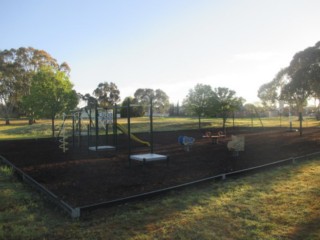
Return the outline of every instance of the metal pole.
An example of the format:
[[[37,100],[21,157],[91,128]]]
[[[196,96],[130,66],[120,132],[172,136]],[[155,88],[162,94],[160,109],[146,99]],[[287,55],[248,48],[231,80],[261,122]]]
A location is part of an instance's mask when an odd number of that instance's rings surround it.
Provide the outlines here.
[[[77,116],[78,120],[78,145],[79,149],[81,145],[81,134],[82,130],[81,123],[81,112],[78,112]]]
[[[151,137],[150,142],[150,150],[152,154],[154,152],[153,141],[153,100],[151,96],[150,101],[150,117],[149,115],[150,119],[150,139]]]
[[[99,132],[98,125],[98,114],[97,101],[95,104],[95,129],[96,137],[95,135],[96,143],[96,150],[97,152],[98,145],[99,135],[98,137]]]
[[[73,113],[72,118],[72,135],[73,149],[75,146],[75,113]]]
[[[128,97],[127,112],[127,116],[128,132],[128,142],[129,158],[129,165],[131,168],[131,157],[130,159],[131,151],[131,136],[130,121],[130,113],[131,115],[130,106],[130,100]]]
[[[113,111],[113,142],[116,148],[117,148],[118,145],[116,144],[118,144],[117,139],[117,105],[115,104]]]
[[[90,126],[88,123],[87,128],[87,137],[88,135],[87,140],[88,148],[87,146],[88,152],[89,154],[90,140],[90,136],[91,138],[90,133]]]

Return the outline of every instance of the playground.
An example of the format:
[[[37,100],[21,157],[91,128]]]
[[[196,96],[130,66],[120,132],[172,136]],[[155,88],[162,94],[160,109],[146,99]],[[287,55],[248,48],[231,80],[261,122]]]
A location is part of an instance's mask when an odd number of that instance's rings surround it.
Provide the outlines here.
[[[109,151],[87,151],[90,145],[89,136],[81,136],[81,144],[68,144],[68,150],[64,152],[61,146],[61,142],[48,139],[4,141],[0,142],[1,154],[19,168],[56,195],[62,200],[75,207],[83,206],[117,199],[183,184],[219,174],[257,166],[288,158],[300,156],[319,151],[320,141],[320,129],[313,127],[304,129],[302,136],[297,131],[288,131],[288,128],[228,128],[225,135],[221,136],[217,141],[208,136],[207,130],[164,131],[158,132],[153,132],[152,147],[144,142],[150,143],[150,133],[136,133],[135,136],[139,141],[128,137],[128,132],[120,131],[117,137],[117,148]],[[244,149],[235,153],[232,149],[228,149],[228,143],[232,140],[232,136],[242,136]],[[138,159],[129,157],[152,153],[165,157],[153,159]],[[99,138],[96,146],[105,145],[106,140],[111,143],[115,140],[111,134],[107,138]],[[186,136],[189,144],[187,148],[181,140],[181,136]],[[218,129],[211,129],[212,136],[216,136]],[[64,140],[71,143],[72,137]]]

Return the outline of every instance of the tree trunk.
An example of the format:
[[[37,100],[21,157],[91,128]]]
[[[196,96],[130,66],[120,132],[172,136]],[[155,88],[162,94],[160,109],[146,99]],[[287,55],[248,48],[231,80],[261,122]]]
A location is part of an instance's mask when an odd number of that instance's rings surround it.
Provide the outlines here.
[[[35,120],[31,117],[29,117],[28,123],[29,125],[33,125],[34,121]]]
[[[198,117],[198,127],[200,131],[201,128],[201,114],[199,114]]]
[[[302,112],[299,112],[299,116],[300,128],[299,127],[300,136],[302,136],[302,120],[303,122]]]
[[[233,130],[235,127],[235,113],[233,111],[232,115],[233,121]]]
[[[52,120],[52,136],[54,139],[55,135],[55,119],[54,121],[55,117],[53,116],[51,120]]]
[[[225,117],[223,117],[223,126],[222,126],[224,134],[226,133],[226,126],[225,128],[227,118]]]
[[[10,125],[10,121],[9,118],[6,118],[5,121],[5,125]]]

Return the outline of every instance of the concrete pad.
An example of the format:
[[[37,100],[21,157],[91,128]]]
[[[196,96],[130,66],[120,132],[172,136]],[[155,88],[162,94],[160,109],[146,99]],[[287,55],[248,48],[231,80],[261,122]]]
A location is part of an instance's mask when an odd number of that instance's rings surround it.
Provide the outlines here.
[[[158,154],[150,153],[146,153],[148,154],[142,154],[130,155],[130,159],[132,160],[143,161],[152,161],[167,160],[168,158],[167,156]]]
[[[95,147],[97,146],[93,146],[88,148],[90,149],[88,150],[93,151],[106,151],[115,150],[115,147],[113,146],[99,146]]]

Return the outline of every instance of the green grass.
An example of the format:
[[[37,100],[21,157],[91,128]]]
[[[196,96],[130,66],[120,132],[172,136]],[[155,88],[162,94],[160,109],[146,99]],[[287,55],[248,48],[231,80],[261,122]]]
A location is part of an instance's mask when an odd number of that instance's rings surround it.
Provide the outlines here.
[[[29,126],[26,120],[13,120],[10,125],[4,125],[4,121],[0,125],[0,139],[42,138],[43,137],[49,137],[52,135],[51,128],[51,121],[47,120],[38,120],[36,124],[30,125]],[[198,118],[193,118],[155,117],[153,127],[154,131],[167,131],[189,129],[198,129]],[[227,127],[262,127],[260,120],[257,118],[253,119],[247,118],[238,118],[233,121],[230,117],[227,121]],[[143,117],[139,118],[131,118],[131,132],[135,133],[140,132],[148,132],[150,129],[149,117]],[[264,127],[289,127],[289,119],[284,117],[280,118],[262,118],[261,120]],[[222,118],[203,118],[201,121],[201,128],[218,129],[222,127]],[[303,127],[310,127],[319,126],[319,122],[312,118],[305,118],[303,122]],[[72,123],[70,119],[65,123],[67,135],[71,135],[72,129]],[[292,125],[295,129],[299,127],[299,122],[295,116],[292,121]],[[127,127],[127,119],[119,119],[117,122]],[[82,129],[86,132],[88,122],[89,121],[83,120]],[[61,119],[56,119],[56,129],[60,128],[62,121]],[[105,130],[101,129],[99,134],[104,134]],[[109,129],[110,133],[112,131],[110,127]]]
[[[212,182],[170,193],[150,200],[133,203],[88,213],[79,220],[71,220],[55,210],[28,187],[15,179],[10,169],[4,166],[0,166],[0,239],[136,239],[262,239],[320,239],[320,168],[319,159],[282,167],[235,179],[228,179],[224,181]]]

